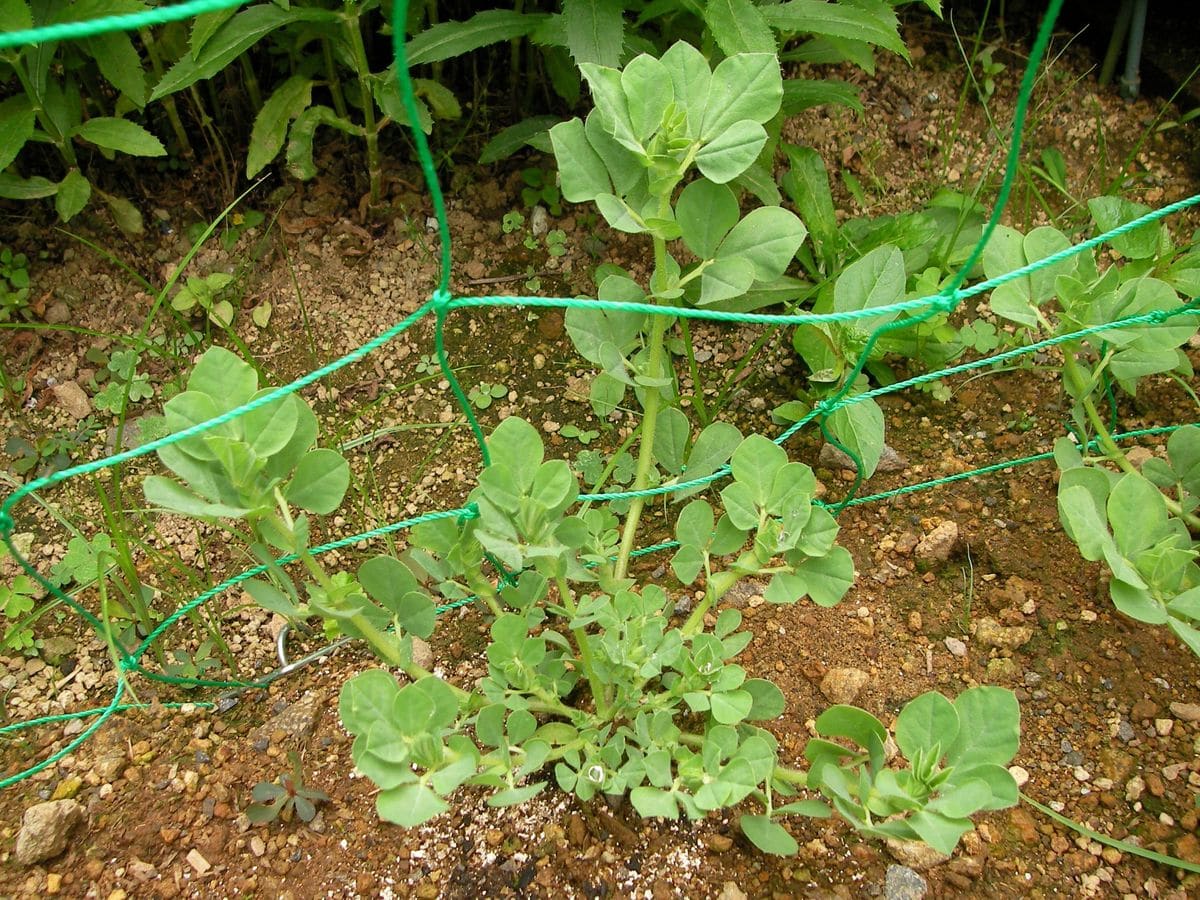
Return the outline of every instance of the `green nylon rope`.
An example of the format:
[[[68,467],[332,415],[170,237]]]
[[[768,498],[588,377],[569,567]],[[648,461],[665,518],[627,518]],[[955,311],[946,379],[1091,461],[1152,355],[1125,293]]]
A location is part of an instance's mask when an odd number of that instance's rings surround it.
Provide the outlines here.
[[[484,433],[444,351],[444,323],[450,311],[488,306],[588,308],[724,322],[774,325],[856,321],[903,313],[912,314],[875,329],[842,388],[775,439],[781,445],[815,418],[824,419],[841,407],[934,380],[988,366],[1064,342],[1134,324],[1160,324],[1175,315],[1197,313],[1196,303],[1168,312],[1133,316],[880,388],[862,395],[846,396],[879,338],[891,331],[916,325],[939,313],[952,311],[964,300],[1053,265],[1139,227],[1200,203],[1200,195],[1173,203],[1039,261],[968,288],[962,287],[1003,215],[1017,173],[1023,130],[1039,61],[1044,54],[1063,0],[1050,1],[1027,65],[1018,98],[1005,173],[993,213],[968,258],[941,293],[883,307],[838,313],[782,315],[728,312],[586,299],[501,296],[455,298],[450,291],[452,245],[444,199],[428,143],[420,128],[410,132],[433,205],[440,243],[438,286],[424,305],[399,323],[348,354],[237,409],[146,445],[37,479],[18,489],[0,504],[0,535],[23,568],[57,598],[66,602],[100,632],[104,624],[40,574],[12,545],[13,507],[28,495],[71,478],[114,467],[211,429],[298,390],[370,354],[433,312],[435,319],[435,350],[443,373],[479,447],[483,465],[490,463]],[[127,671],[172,684],[241,688],[262,686],[271,676],[252,682],[228,682],[181,678],[145,670],[137,660],[180,618],[220,594],[268,569],[262,564],[229,578],[177,609],[120,662],[115,694],[107,706],[77,713],[43,717],[0,728],[1,733],[95,715],[96,720],[63,749],[21,773],[0,780],[0,790],[50,766],[80,745],[114,713],[145,706],[141,704],[121,704]],[[241,6],[245,0],[193,0],[137,13],[55,24],[0,34],[0,49],[144,27]],[[858,483],[839,504],[822,504],[835,510],[881,500],[1052,457],[1050,452],[864,497],[854,497]],[[395,0],[392,20],[393,48],[401,99],[411,121],[418,121],[416,99],[408,70],[405,40],[407,0]],[[313,548],[316,555],[439,519],[477,515],[470,506],[417,516]],[[580,495],[580,501],[604,501],[660,495],[711,483],[729,474],[727,466],[711,476],[638,492],[626,491]],[[1180,425],[1114,435],[1115,440],[1168,432]],[[638,557],[678,546],[670,541],[637,550]],[[468,599],[437,607],[440,613],[472,601]],[[275,562],[281,566],[296,559],[286,555]]]

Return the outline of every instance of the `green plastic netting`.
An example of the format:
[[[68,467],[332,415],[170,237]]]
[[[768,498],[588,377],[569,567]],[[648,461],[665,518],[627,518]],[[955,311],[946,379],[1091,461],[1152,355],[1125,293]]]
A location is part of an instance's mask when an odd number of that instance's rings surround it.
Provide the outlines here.
[[[305,387],[368,356],[428,316],[435,320],[435,354],[457,403],[475,435],[484,467],[489,463],[482,430],[452,369],[443,342],[445,322],[452,312],[483,307],[584,307],[710,321],[778,326],[886,318],[908,314],[875,328],[839,390],[773,439],[781,446],[806,426],[823,423],[836,409],[940,379],[979,370],[1085,337],[1127,327],[1162,324],[1176,316],[1198,316],[1200,304],[1196,299],[1175,309],[1131,316],[934,372],[929,372],[857,395],[849,393],[878,341],[889,332],[916,326],[938,314],[953,312],[962,302],[1079,254],[1142,226],[1200,203],[1200,194],[1160,208],[1122,226],[999,277],[963,289],[967,275],[977,264],[1005,209],[1016,175],[1025,123],[1039,63],[1045,54],[1063,0],[1051,0],[1029,57],[1019,93],[1003,179],[995,207],[981,237],[948,286],[938,294],[888,306],[828,314],[744,314],[588,299],[504,296],[456,297],[450,292],[451,240],[445,205],[428,144],[419,128],[411,132],[435,211],[440,239],[440,276],[428,300],[412,314],[348,354],[233,411],[143,446],[33,480],[6,497],[0,507],[0,536],[26,572],[103,636],[107,625],[48,580],[12,545],[14,507],[43,489],[152,454],[162,447],[204,432]],[[135,673],[160,682],[227,689],[262,688],[306,660],[288,665],[252,683],[175,677],[145,668],[140,659],[180,619],[231,588],[267,570],[262,564],[217,584],[174,611],[131,652],[119,648],[117,685],[108,703],[101,707],[13,723],[0,729],[0,735],[74,719],[87,719],[91,722],[62,749],[0,782],[0,789],[18,783],[74,751],[115,713],[142,705],[124,703],[128,677]],[[240,6],[247,0],[192,0],[168,7],[0,34],[0,50],[42,42],[77,39],[117,30],[130,30]],[[849,506],[865,504],[1051,458],[1050,451],[861,497],[861,473],[843,499],[828,505],[835,513]],[[406,1],[393,4],[393,48],[401,95],[411,122],[419,119],[405,54]],[[428,513],[339,539],[312,549],[320,554],[404,530],[424,521],[473,515],[466,507]],[[707,477],[638,492],[614,492],[580,495],[580,501],[608,501],[665,494],[718,481],[728,474],[727,468]],[[1167,433],[1182,425],[1114,434],[1118,440]],[[638,550],[639,554],[653,553],[676,545],[671,541]],[[278,564],[294,561],[295,557],[282,557]]]

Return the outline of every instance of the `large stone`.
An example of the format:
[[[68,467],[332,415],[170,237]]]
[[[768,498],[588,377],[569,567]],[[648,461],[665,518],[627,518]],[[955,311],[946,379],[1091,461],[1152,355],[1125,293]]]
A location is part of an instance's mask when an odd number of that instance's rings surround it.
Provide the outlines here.
[[[957,523],[950,521],[945,521],[937,526],[919,542],[914,551],[914,557],[919,569],[926,570],[934,568],[947,562],[957,546],[959,538],[959,529]]]
[[[300,742],[307,741],[326,708],[324,691],[307,693],[251,733],[251,741],[254,742],[281,733]]]
[[[982,646],[1014,650],[1022,646],[1032,638],[1033,632],[1029,626],[1003,626],[994,619],[986,617],[979,620],[974,633],[975,638]]]
[[[886,900],[920,900],[927,894],[928,886],[924,878],[911,868],[907,866],[893,864],[888,866],[885,879],[884,895]]]
[[[918,871],[923,871],[945,863],[951,857],[919,841],[909,841],[890,838],[886,842],[887,849],[894,859],[903,865]]]
[[[73,419],[80,420],[91,414],[92,410],[91,402],[81,386],[75,382],[69,381],[53,386],[52,391],[59,406],[63,408]]]
[[[839,468],[854,471],[858,468],[850,456],[831,444],[826,443],[822,446],[819,456],[819,464],[832,469]],[[901,472],[907,470],[909,464],[906,458],[891,447],[885,444],[875,471],[881,473]]]
[[[1191,722],[1200,722],[1200,704],[1177,702],[1170,702],[1169,707],[1172,714],[1181,720]]]
[[[830,702],[837,704],[849,704],[854,702],[858,695],[869,680],[869,675],[860,669],[852,668],[836,668],[828,671],[822,680],[820,687],[822,692]]]
[[[22,865],[29,866],[57,856],[65,850],[68,838],[72,830],[85,820],[85,808],[73,799],[64,799],[39,803],[26,810],[17,836],[15,852],[17,860]]]

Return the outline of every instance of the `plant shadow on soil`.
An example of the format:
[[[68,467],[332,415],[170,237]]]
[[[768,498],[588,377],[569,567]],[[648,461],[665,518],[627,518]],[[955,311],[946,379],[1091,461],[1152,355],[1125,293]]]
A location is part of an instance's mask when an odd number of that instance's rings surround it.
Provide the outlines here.
[[[67,896],[446,896],[852,897],[882,894],[889,853],[836,821],[789,822],[802,850],[795,858],[773,859],[750,848],[727,816],[689,824],[642,821],[623,803],[581,804],[551,791],[514,810],[490,809],[479,792],[461,791],[453,812],[410,832],[378,821],[372,784],[350,774],[350,745],[333,709],[340,684],[371,662],[352,644],[259,692],[240,693],[231,709],[150,710],[119,716],[56,766],[0,794],[5,854],[0,894],[43,897],[53,883]],[[789,708],[772,726],[786,763],[800,760],[813,718],[829,704],[820,685],[833,668],[858,668],[869,677],[855,702],[889,722],[908,699],[933,688],[952,696],[975,683],[999,684],[1018,691],[1024,720],[1019,764],[1030,774],[1027,793],[1104,833],[1200,863],[1196,805],[1199,725],[1171,713],[1171,702],[1200,702],[1200,665],[1164,631],[1135,624],[1114,612],[1097,566],[1083,562],[1057,523],[1053,466],[1042,462],[846,510],[839,519],[859,575],[851,594],[834,610],[766,605],[752,587],[733,596],[757,637],[738,662],[783,688]],[[400,196],[411,218],[375,234],[354,223],[352,201],[326,179],[299,189],[282,214],[278,234],[289,253],[271,252],[248,276],[247,296],[272,298],[276,317],[267,328],[241,331],[276,383],[351,349],[418,306],[435,282],[431,245],[420,195]],[[311,392],[327,439],[368,438],[351,453],[362,492],[325,525],[331,538],[463,501],[479,457],[438,373],[419,369],[433,345],[428,321]],[[1019,369],[957,383],[945,404],[919,393],[884,399],[889,443],[908,460],[905,470],[872,478],[872,493],[1046,450],[1062,430],[1056,382],[1044,373]],[[954,858],[923,873],[935,893],[996,897],[1051,894],[1185,896],[1195,880],[1081,838],[1022,807],[982,817]],[[558,433],[565,424],[599,431],[598,443],[615,447],[624,421],[599,422],[583,401],[589,371],[570,349],[559,312],[510,310],[456,312],[448,323],[448,352],[464,386],[504,384],[509,392],[479,414],[487,429],[509,414],[527,416],[545,433],[550,453],[573,458],[583,445]],[[923,162],[945,119],[957,88],[952,67],[935,65],[937,38],[915,70],[884,62],[869,90],[880,124],[832,115],[791,124],[824,154],[880,181],[877,212],[914,196],[887,196],[902,176],[942,177]],[[572,252],[560,260],[533,253],[499,229],[502,212],[519,205],[515,176],[502,183],[481,171],[450,204],[457,292],[522,291],[530,267],[541,274],[542,293],[588,294],[591,259],[581,248],[598,233],[568,215],[560,222]],[[20,656],[6,658],[9,720],[106,703],[113,685],[106,647],[72,620],[47,617],[37,627],[72,638],[75,650],[53,668]],[[34,278],[57,297],[72,296],[72,324],[111,333],[135,328],[147,306],[114,268],[64,242]],[[32,408],[3,412],[7,429],[35,433],[67,425],[49,380],[85,382],[89,338],[57,330],[29,339],[0,331],[5,360],[19,360],[35,384]],[[58,792],[83,802],[89,819],[62,856],[33,868],[21,868],[10,853],[23,809]],[[288,772],[287,750],[301,750],[306,783],[331,794],[313,822],[250,826],[243,814],[254,784]],[[726,413],[745,432],[776,433],[767,413],[801,376],[783,335],[739,384]],[[433,642],[435,663],[454,679],[481,676],[485,619],[472,609],[444,614]],[[271,622],[233,597],[222,599],[230,643],[248,673],[275,667]],[[1177,144],[1152,143],[1143,161],[1142,199],[1157,205],[1195,191]],[[1182,391],[1164,381],[1122,408],[1127,427],[1191,421],[1196,412]],[[5,775],[51,754],[77,731],[52,724],[0,744]],[[747,348],[759,332],[697,327],[693,337],[718,373]],[[64,530],[27,502],[18,529],[34,533],[35,560],[46,567],[63,552]],[[960,533],[950,560],[921,573],[912,554],[917,539],[948,520]],[[788,447],[794,458],[813,464],[831,499],[848,489],[850,474],[819,463],[819,443],[806,431]],[[69,485],[46,494],[80,528],[97,517],[87,486]],[[1087,157],[1088,109],[1046,123],[1046,133]],[[196,531],[164,520],[149,539],[196,561]],[[210,575],[223,577],[244,567],[212,533],[200,533]],[[140,700],[212,700],[213,692],[183,693],[138,680]],[[601,232],[608,260],[644,266],[623,236]],[[141,261],[159,267],[182,255],[178,236],[165,236]],[[239,248],[204,250],[195,265],[204,272],[233,263]],[[645,531],[646,543],[666,534],[675,511],[658,506]],[[1106,115],[1146,119],[1150,101],[1127,108],[1098,96]],[[1028,638],[1015,646],[988,645],[995,624]],[[274,717],[288,708],[307,715],[295,736]],[[5,244],[41,239],[38,223],[5,234]],[[980,162],[965,151],[950,167],[965,179]],[[665,578],[665,558],[640,561],[654,579]],[[144,464],[125,472],[128,497],[140,497],[134,478]]]

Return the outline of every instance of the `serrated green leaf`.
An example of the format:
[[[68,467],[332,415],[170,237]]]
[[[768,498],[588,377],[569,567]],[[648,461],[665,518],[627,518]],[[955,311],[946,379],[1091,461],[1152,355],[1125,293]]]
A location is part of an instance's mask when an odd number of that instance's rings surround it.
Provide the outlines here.
[[[450,21],[434,25],[410,39],[406,45],[406,58],[410,67],[454,58],[488,45],[529,35],[546,20],[548,16],[498,9],[480,11],[466,21]]]
[[[24,94],[17,94],[0,102],[0,171],[8,167],[15,159],[28,140],[34,135],[35,113],[29,100]]]
[[[58,185],[41,176],[32,176],[28,178],[22,178],[6,172],[0,172],[0,198],[18,200],[32,200],[53,196],[58,189]]]
[[[763,7],[763,13],[768,23],[777,30],[791,34],[808,34],[868,42],[892,51],[905,59],[909,58],[907,49],[899,34],[898,20],[891,6],[885,3],[829,3],[824,0],[789,0],[778,5]]]
[[[90,183],[77,168],[72,168],[59,184],[55,196],[55,207],[61,221],[67,222],[82,210],[90,199],[92,188]]]
[[[759,7],[750,0],[709,0],[704,8],[704,19],[709,31],[723,52],[728,56],[745,52],[758,52],[774,54],[777,50],[776,40]]]
[[[299,75],[294,75],[281,84],[264,103],[255,118],[251,133],[246,163],[247,178],[253,178],[278,155],[284,144],[289,123],[312,103],[312,79]]]
[[[73,135],[103,148],[135,156],[153,157],[166,155],[166,150],[159,139],[137,123],[125,119],[113,117],[98,117],[87,120],[74,129]]]
[[[98,34],[85,39],[84,45],[95,61],[105,79],[139,108],[145,107],[148,90],[146,76],[141,57],[127,33],[111,32],[106,34]]]
[[[562,0],[562,14],[568,52],[577,63],[592,63],[612,67],[619,66],[625,39],[623,15],[625,4],[619,0]]]
[[[215,75],[267,34],[297,18],[293,12],[272,4],[262,4],[242,11],[223,25],[206,41],[200,55],[185,54],[167,71],[151,93],[150,100],[155,101]]]

